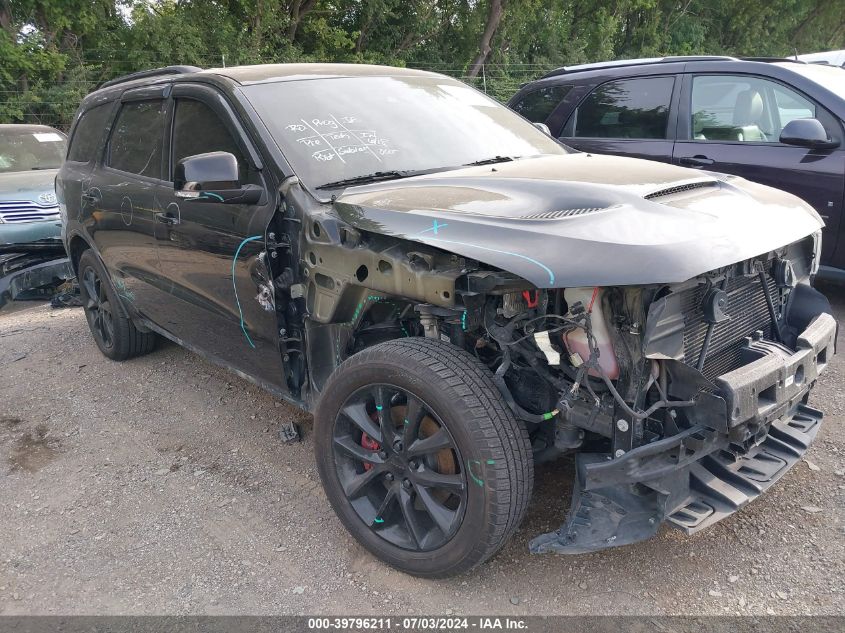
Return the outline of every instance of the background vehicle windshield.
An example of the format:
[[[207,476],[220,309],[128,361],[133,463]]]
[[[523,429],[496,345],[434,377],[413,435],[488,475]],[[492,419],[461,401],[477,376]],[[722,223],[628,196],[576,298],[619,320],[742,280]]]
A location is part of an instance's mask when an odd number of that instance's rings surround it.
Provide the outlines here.
[[[0,130],[0,173],[15,172],[45,169],[58,169],[62,164],[66,151],[66,141],[65,136],[56,131],[35,128],[27,130]]]
[[[282,82],[245,86],[244,91],[299,177],[310,187],[382,171],[415,171],[454,167],[499,156],[516,157],[567,153],[566,149],[513,112],[481,93],[456,81],[440,77],[355,77]]]
[[[843,99],[845,99],[845,68],[819,64],[791,64],[783,64],[781,65],[819,84]]]

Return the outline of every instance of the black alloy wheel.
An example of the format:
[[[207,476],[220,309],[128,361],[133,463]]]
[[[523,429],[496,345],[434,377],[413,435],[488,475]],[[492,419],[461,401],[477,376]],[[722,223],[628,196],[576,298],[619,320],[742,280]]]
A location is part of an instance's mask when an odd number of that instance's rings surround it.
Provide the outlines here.
[[[133,323],[121,299],[111,286],[103,264],[93,250],[89,249],[83,252],[77,265],[77,275],[80,287],[80,296],[87,321],[94,340],[101,352],[110,359],[120,361],[151,352],[155,348],[157,337],[155,333],[138,327]]]
[[[432,579],[463,573],[494,555],[516,530],[527,509],[533,483],[533,457],[526,428],[514,418],[495,385],[491,371],[469,352],[440,340],[413,337],[379,343],[353,355],[337,367],[323,387],[314,412],[314,440],[318,471],[327,497],[343,525],[359,543],[383,561],[407,573]]]
[[[359,517],[375,534],[392,544],[405,549],[420,551],[436,549],[448,541],[457,532],[466,506],[467,482],[460,453],[448,429],[424,402],[409,392],[394,385],[376,384],[361,388],[344,401],[334,425],[333,444],[336,473],[345,495]]]
[[[92,267],[87,267],[84,271],[81,280],[81,284],[84,294],[84,301],[83,306],[91,331],[101,348],[110,349],[114,347],[115,335],[115,329],[113,307],[106,290],[105,284],[96,270]]]

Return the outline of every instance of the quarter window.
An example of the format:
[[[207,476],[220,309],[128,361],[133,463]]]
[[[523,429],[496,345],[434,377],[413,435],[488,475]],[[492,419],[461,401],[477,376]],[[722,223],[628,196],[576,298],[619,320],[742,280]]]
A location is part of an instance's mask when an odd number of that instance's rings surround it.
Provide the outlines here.
[[[112,110],[112,102],[91,108],[83,113],[75,128],[68,153],[67,160],[78,162],[88,162],[96,158],[95,153],[99,145],[110,114]]]
[[[215,112],[207,105],[199,101],[191,99],[179,99],[176,103],[173,131],[173,148],[172,165],[189,156],[217,151],[232,153],[238,161],[241,180],[246,181],[246,162],[241,151],[227,128]]]
[[[560,86],[547,86],[530,92],[523,96],[520,100],[513,104],[512,109],[532,122],[544,123],[573,86],[565,85]]]
[[[793,120],[801,118],[815,118],[817,114],[815,105],[811,102],[793,91],[780,85],[774,84],[773,89],[774,96],[777,106],[780,126],[782,127]]]
[[[666,139],[668,126],[671,97],[674,84],[674,77],[650,77],[608,82],[596,88],[576,110],[566,128],[571,136],[586,138],[656,139]]]
[[[164,130],[165,107],[162,100],[128,102],[122,105],[109,143],[108,166],[126,172],[154,178],[161,178],[162,139]]]
[[[816,117],[817,109],[814,104],[793,90],[770,80],[752,76],[730,76],[705,75],[693,77],[691,112],[693,140],[702,141],[772,143],[779,142],[780,132],[787,123],[795,119]]]

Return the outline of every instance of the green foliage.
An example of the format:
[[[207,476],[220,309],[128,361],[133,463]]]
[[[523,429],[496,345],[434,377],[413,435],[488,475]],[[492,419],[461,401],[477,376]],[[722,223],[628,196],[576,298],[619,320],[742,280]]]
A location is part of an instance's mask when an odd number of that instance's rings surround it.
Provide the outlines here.
[[[208,66],[299,61],[330,61],[400,65],[425,68],[464,79],[502,100],[510,96],[521,84],[556,66],[608,59],[693,54],[772,56],[845,48],[845,0],[549,0],[507,0],[481,72],[475,79],[466,78],[468,67],[479,54],[481,35],[487,25],[490,0],[0,0],[0,122],[40,122],[65,128],[82,97],[102,81],[137,70],[173,64]]]

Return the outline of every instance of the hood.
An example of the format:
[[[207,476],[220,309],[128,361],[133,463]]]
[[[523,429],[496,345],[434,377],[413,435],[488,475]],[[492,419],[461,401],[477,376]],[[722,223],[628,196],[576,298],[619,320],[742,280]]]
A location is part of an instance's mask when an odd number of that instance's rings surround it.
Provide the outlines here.
[[[55,201],[51,202],[39,201],[39,195],[49,192],[54,193],[54,182],[58,169],[46,169],[15,172],[0,173],[0,201],[33,201],[40,204],[54,205]]]
[[[357,228],[423,243],[517,274],[541,288],[673,283],[771,251],[818,231],[824,223],[813,209],[794,196],[738,178],[677,167],[650,161],[579,153],[570,155],[541,157],[488,166],[463,169],[347,189],[334,203],[339,216]]]

